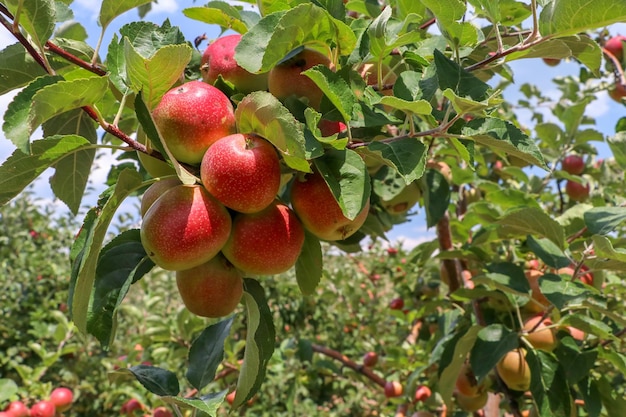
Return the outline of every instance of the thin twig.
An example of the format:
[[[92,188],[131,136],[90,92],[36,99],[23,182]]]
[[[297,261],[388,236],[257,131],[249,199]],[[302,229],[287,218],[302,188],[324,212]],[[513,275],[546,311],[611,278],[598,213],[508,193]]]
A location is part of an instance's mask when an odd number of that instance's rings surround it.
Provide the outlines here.
[[[387,381],[375,373],[369,368],[363,365],[360,365],[353,361],[349,358],[341,353],[337,351],[322,345],[312,344],[313,351],[320,353],[339,361],[345,366],[363,375],[378,385],[384,388]]]

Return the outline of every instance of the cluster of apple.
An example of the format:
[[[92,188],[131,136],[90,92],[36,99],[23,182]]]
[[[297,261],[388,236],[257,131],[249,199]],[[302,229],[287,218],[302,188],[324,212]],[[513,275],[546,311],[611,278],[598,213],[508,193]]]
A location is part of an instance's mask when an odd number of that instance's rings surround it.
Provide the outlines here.
[[[571,200],[579,202],[588,199],[590,192],[590,187],[588,183],[572,181],[571,179],[566,182],[566,193]],[[582,175],[585,169],[585,163],[582,157],[576,154],[572,154],[565,157],[562,161],[562,170],[570,174],[578,176]]]
[[[73,393],[70,389],[63,387],[57,387],[51,392],[48,399],[38,401],[29,408],[23,401],[14,401],[10,403],[4,411],[0,411],[0,417],[53,417],[62,415],[62,413],[70,409],[73,402]]]
[[[230,100],[222,91],[210,84],[220,77],[233,84],[238,91],[267,90],[281,100],[291,96],[306,97],[311,106],[318,107],[322,93],[309,78],[299,73],[318,63],[330,65],[328,58],[319,52],[307,49],[273,68],[265,77],[248,73],[237,65],[233,57],[240,35],[221,37],[209,46],[203,57],[203,81],[190,81],[167,92],[153,111],[153,118],[165,145],[175,160],[198,169],[201,183],[183,184],[174,176],[155,182],[144,194],[141,203],[141,241],[148,255],[159,267],[176,272],[177,285],[183,302],[192,313],[206,317],[221,317],[233,311],[241,299],[244,275],[272,275],[287,271],[296,263],[304,244],[305,229],[320,239],[328,241],[342,240],[356,232],[364,223],[369,211],[369,201],[353,221],[346,218],[322,175],[314,169],[312,173],[291,179],[292,174],[284,176],[292,182],[288,204],[278,198],[283,177],[281,158],[271,142],[253,133],[243,132],[237,133],[233,106]],[[172,167],[159,160],[157,176],[174,174]],[[150,174],[150,157],[143,154],[142,162]],[[137,138],[151,147],[148,138]]]
[[[130,416],[156,417],[173,417],[173,413],[166,408],[162,406],[153,409],[151,413],[146,413],[146,407],[140,402],[137,399],[131,398],[124,403],[120,409],[120,413],[123,415]]]

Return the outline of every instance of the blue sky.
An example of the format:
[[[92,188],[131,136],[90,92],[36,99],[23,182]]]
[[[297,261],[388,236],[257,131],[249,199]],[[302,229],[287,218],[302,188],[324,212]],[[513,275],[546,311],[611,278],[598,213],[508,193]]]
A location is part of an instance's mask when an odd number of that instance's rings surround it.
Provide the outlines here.
[[[579,65],[573,62],[563,62],[557,67],[546,66],[538,58],[513,62],[511,66],[515,75],[516,84],[504,92],[504,98],[515,102],[519,97],[517,90],[521,84],[528,82],[537,85],[546,95],[558,97],[558,91],[551,81],[554,77],[578,73]],[[159,0],[145,19],[160,24],[168,17],[174,26],[180,27],[187,39],[191,40],[204,33],[210,39],[219,35],[219,28],[205,24],[186,18],[181,12],[184,8],[198,6],[204,3],[190,0]],[[606,136],[613,134],[615,124],[620,117],[626,115],[626,107],[612,101],[605,92],[601,92],[588,108],[588,116],[596,118],[597,128]],[[392,241],[402,240],[408,248],[422,241],[432,239],[434,230],[426,230],[423,212],[421,211],[408,223],[397,227],[388,234]],[[87,42],[95,47],[100,29],[97,24],[97,17],[100,3],[92,0],[75,0],[72,6],[76,20],[80,22],[87,28],[89,35]],[[48,178],[52,172],[46,172],[36,183],[34,189],[36,194],[43,199],[43,204],[55,205],[61,213],[67,212],[66,206],[54,200],[48,185]],[[106,157],[100,162],[103,168],[95,170],[90,177],[96,189],[88,195],[87,203],[92,204],[102,188],[98,187],[106,176],[112,157]],[[133,10],[119,17],[110,25],[105,34],[105,43],[124,24],[138,19],[137,12]],[[4,161],[14,150],[14,146],[0,133],[0,161]],[[11,35],[0,27],[0,49],[15,42]],[[14,94],[10,93],[0,97],[0,116],[4,113]],[[532,126],[529,113],[521,111],[518,116],[523,125]],[[626,24],[611,26],[611,34],[626,33]],[[135,213],[137,200],[127,202],[122,209],[128,212]],[[603,144],[597,144],[601,153],[606,153],[608,148]],[[106,43],[101,50],[101,54],[106,53]],[[40,132],[35,132],[33,139],[39,138]],[[550,114],[546,108],[546,115]]]

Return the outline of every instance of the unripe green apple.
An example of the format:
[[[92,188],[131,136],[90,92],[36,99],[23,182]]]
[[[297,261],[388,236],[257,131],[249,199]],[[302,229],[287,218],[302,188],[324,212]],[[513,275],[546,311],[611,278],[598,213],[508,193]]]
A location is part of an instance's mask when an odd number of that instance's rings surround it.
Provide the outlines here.
[[[201,177],[203,184],[208,191],[227,207],[243,213],[252,213],[260,211],[271,204],[274,200],[279,190],[281,178],[280,163],[276,150],[272,144],[259,136],[246,134],[233,134],[220,139],[213,144],[204,155],[201,165]]]
[[[225,80],[232,83],[239,92],[246,94],[255,91],[265,91],[268,87],[268,73],[256,74],[251,73],[239,66],[234,56],[236,47],[239,43],[241,39],[241,34],[234,34],[232,35],[224,36],[217,39],[208,46],[204,52],[201,61],[201,69],[203,80],[210,84],[214,84],[220,75]]]
[[[462,410],[470,412],[474,412],[479,410],[483,408],[486,404],[488,399],[488,391],[485,390],[476,394],[475,396],[467,396],[457,392],[455,396],[458,405]]]
[[[382,201],[383,208],[390,214],[403,214],[407,212],[419,202],[422,194],[417,182],[412,182],[404,188],[395,196],[391,199],[386,201]]]
[[[156,200],[168,190],[178,185],[182,185],[178,177],[169,177],[162,180],[160,180],[152,184],[144,193],[141,198],[140,211],[142,218],[148,210]]]
[[[282,101],[291,96],[308,99],[308,104],[315,109],[319,110],[320,105],[323,93],[315,83],[310,78],[300,73],[319,64],[329,67],[331,63],[327,56],[317,51],[305,48],[299,53],[283,62],[280,63],[270,70],[268,77],[268,84],[269,92]]]
[[[236,127],[233,107],[228,97],[218,89],[201,81],[191,81],[167,91],[153,112],[153,118],[167,147],[178,161],[190,164],[199,164],[208,147],[217,140],[223,137],[235,132]]]
[[[154,178],[164,177],[165,176],[176,175],[176,170],[166,162],[151,156],[143,152],[137,152],[139,161],[149,175]],[[140,125],[137,132],[137,141],[145,146],[150,151],[153,149],[150,141]]]
[[[232,231],[226,244],[222,250],[224,254],[236,267],[249,274],[262,275],[269,275],[281,273],[287,271],[296,263],[304,243],[304,229],[293,211],[285,205],[278,202],[275,202],[258,213],[237,214],[233,221]]]
[[[222,248],[226,242],[230,233],[232,223],[230,215],[224,206],[212,196],[201,185],[179,185],[168,190],[159,198],[154,203],[145,214],[141,227],[141,241],[149,257],[159,266],[167,270],[180,270],[189,269],[202,264],[214,257]]]
[[[291,191],[291,200],[294,210],[304,225],[306,229],[322,240],[333,241],[346,239],[357,231],[364,223],[368,214],[370,205],[368,200],[360,213],[352,221],[345,217],[339,205],[323,177],[318,171],[311,174],[307,174],[303,180],[294,180]]]
[[[191,312],[199,316],[214,318],[226,316],[232,312],[240,302],[243,292],[243,279],[241,274],[221,253],[207,262],[191,269],[176,272],[176,281],[179,293],[186,308]]]
[[[531,378],[531,373],[530,368],[525,358],[525,350],[522,348],[518,348],[510,351],[505,354],[496,365],[496,369],[498,374],[502,380],[510,389],[518,391],[525,391],[530,388]]]

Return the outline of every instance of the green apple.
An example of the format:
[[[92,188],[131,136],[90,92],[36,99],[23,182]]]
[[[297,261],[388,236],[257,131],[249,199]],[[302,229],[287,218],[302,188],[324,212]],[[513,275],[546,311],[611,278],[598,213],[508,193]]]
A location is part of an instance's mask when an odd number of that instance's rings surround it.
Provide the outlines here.
[[[422,195],[421,190],[416,182],[412,182],[402,189],[398,194],[388,201],[383,200],[382,205],[385,210],[391,214],[403,214],[407,212],[418,203]]]

